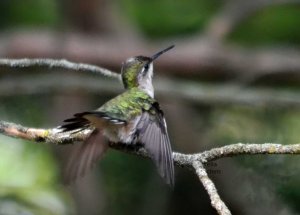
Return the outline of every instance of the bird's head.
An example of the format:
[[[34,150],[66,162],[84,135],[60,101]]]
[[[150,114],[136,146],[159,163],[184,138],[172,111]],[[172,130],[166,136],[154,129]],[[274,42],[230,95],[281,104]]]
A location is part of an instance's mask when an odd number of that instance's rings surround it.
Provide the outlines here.
[[[168,51],[174,47],[174,45],[171,46],[157,53],[150,57],[140,56],[133,57],[129,58],[123,63],[121,72],[123,84],[126,89],[130,89],[134,87],[138,87],[145,90],[149,95],[153,97],[153,87],[152,83],[153,71],[153,61],[163,54],[164,53]]]

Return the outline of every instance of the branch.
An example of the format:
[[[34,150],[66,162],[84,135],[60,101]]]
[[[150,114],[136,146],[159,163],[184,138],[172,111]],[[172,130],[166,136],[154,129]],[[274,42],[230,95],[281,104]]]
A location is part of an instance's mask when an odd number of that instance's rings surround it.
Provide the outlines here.
[[[245,144],[239,143],[216,148],[196,154],[185,154],[173,152],[173,159],[176,165],[190,169],[194,169],[199,178],[199,179],[207,191],[210,197],[212,206],[214,207],[219,214],[230,214],[230,212],[223,201],[221,199],[218,194],[215,186],[211,180],[207,175],[206,171],[202,165],[210,161],[226,157],[241,155],[268,154],[300,154],[300,144],[286,145],[268,143],[264,144]],[[58,128],[50,129],[30,128],[15,124],[3,121],[0,121],[0,134],[12,137],[19,138],[36,142],[44,142],[50,144],[70,144],[76,141],[83,141],[90,134],[90,130],[88,130],[76,133],[59,133]],[[137,155],[143,157],[149,157],[146,151],[142,148],[135,146],[130,147],[118,144],[110,144],[110,147],[121,151]]]
[[[165,56],[156,63],[156,67],[167,73],[175,75],[210,77],[220,80],[224,80],[242,78],[250,76],[251,80],[267,75],[280,74],[286,74],[285,78],[292,73],[299,78],[300,64],[300,51],[293,47],[277,48],[244,49],[240,47],[232,46],[227,46],[223,44],[212,44],[205,38],[196,41],[188,39],[176,42],[177,47],[181,48]],[[25,31],[17,31],[0,36],[0,56],[6,56],[14,58],[31,57],[55,57],[63,56],[64,58],[101,65],[111,66],[115,68],[119,68],[122,62],[128,57],[142,54],[146,55],[160,49],[161,45],[156,47],[148,43],[141,43],[137,46],[133,46],[127,39],[123,40],[119,38],[116,41],[115,37],[105,38],[99,38],[70,33],[58,34],[51,32],[39,30],[39,35],[35,32]],[[68,40],[61,41],[62,36]],[[294,77],[291,81],[298,81]],[[278,82],[283,80],[278,78]]]
[[[242,155],[269,154],[300,154],[300,144],[296,144],[286,145],[271,143],[259,144],[250,144],[236,143],[238,144],[227,145],[222,147],[210,149],[210,150],[199,153],[191,154],[185,154],[173,152],[173,158],[175,163],[180,166],[185,167],[192,167],[194,164],[194,162],[198,162],[205,163],[221,158]],[[59,129],[55,128],[51,129],[33,128],[26,127],[13,123],[2,121],[0,119],[0,134],[16,138],[19,138],[36,142],[44,142],[50,144],[62,145],[67,144],[71,144],[77,141],[81,141],[85,140],[90,133],[90,130],[86,130],[81,132],[75,133],[60,133]],[[125,151],[130,153],[137,154],[144,157],[148,157],[147,153],[142,149],[138,147],[129,148],[115,144],[111,144],[110,147],[118,150]]]
[[[70,62],[70,61],[63,59],[59,60],[51,59],[38,59],[40,58],[34,59],[30,59],[24,58],[26,59],[0,59],[0,66],[5,66],[15,68],[20,68],[41,67],[47,67],[51,69],[53,68],[66,69],[78,71],[90,72],[114,78],[119,78],[120,75],[116,73],[101,67],[96,66],[88,64]]]
[[[211,201],[211,205],[215,208],[219,215],[231,215],[231,213],[225,204],[221,199],[214,184],[208,176],[206,171],[201,162],[194,162],[193,165],[195,171],[203,185],[209,195]]]
[[[200,162],[204,163],[215,160],[220,158],[236,156],[241,155],[247,155],[268,154],[300,154],[300,144],[296,144],[286,145],[272,143],[258,144],[245,144],[239,143],[237,144],[227,145],[222,147],[216,148],[196,154],[194,154],[196,160],[200,161]]]
[[[234,104],[263,107],[267,106],[286,107],[300,107],[300,95],[298,91],[274,89],[270,89],[261,87],[260,88],[242,87],[236,84],[229,84],[217,85],[197,83],[193,81],[186,81],[170,79],[167,80],[161,77],[155,80],[155,86],[157,94],[161,94],[170,97],[174,97],[195,103],[215,105],[230,105]],[[36,74],[34,79],[30,76],[21,75],[14,77],[10,75],[0,78],[0,96],[8,96],[30,94],[51,93],[59,91],[70,91],[74,89],[83,89],[91,93],[105,92],[110,93],[115,93],[120,92],[120,87],[115,85],[109,80],[97,79],[93,76],[79,76],[71,77],[63,73],[54,73],[50,74],[45,73],[41,74]],[[0,66],[6,66],[16,68],[21,68],[39,66],[44,66],[50,68],[60,68],[99,74],[108,76],[119,80],[119,74],[107,70],[100,67],[87,64],[79,64],[63,60],[41,59],[0,59]],[[27,71],[20,70],[18,74]]]

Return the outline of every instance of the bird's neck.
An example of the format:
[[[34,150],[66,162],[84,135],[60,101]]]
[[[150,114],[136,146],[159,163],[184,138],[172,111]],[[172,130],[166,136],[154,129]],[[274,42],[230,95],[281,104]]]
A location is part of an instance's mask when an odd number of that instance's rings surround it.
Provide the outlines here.
[[[153,63],[151,63],[150,65],[149,63],[149,68],[147,72],[144,76],[139,76],[137,77],[138,87],[140,89],[147,93],[150,97],[154,98],[154,90],[152,82],[153,76]]]
[[[142,80],[136,80],[136,82],[134,83],[130,83],[124,84],[126,90],[137,89],[138,89],[144,92],[150,96],[150,97],[154,98],[154,88],[152,82],[152,77],[148,77],[150,78],[145,78]]]
[[[148,94],[150,97],[154,98],[154,89],[152,83],[152,81],[151,81],[148,83],[144,82],[139,85],[138,88]]]

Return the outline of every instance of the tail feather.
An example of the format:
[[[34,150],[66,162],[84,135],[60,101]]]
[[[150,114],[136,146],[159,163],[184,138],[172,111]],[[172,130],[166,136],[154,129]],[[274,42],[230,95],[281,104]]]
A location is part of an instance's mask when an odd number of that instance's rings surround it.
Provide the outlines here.
[[[84,142],[77,146],[74,146],[64,171],[64,183],[68,184],[83,176],[95,165],[96,161],[100,159],[103,155],[108,147],[108,145],[105,140],[102,133],[99,129],[94,129],[90,135]],[[90,112],[84,112],[75,114],[73,118],[67,119],[63,121],[66,123],[58,127],[61,132],[78,132],[91,126],[91,122],[87,119],[83,117],[92,113]]]
[[[71,118],[64,120],[65,124],[62,125],[57,128],[61,129],[61,132],[65,132],[78,130],[79,131],[88,127],[89,125],[90,127],[90,121],[82,117],[88,112],[84,112],[84,113],[75,114],[73,118]]]
[[[79,121],[77,122],[66,124],[60,127],[61,130],[62,128],[62,132],[71,131],[80,129],[88,127],[90,123],[88,122],[90,121]]]

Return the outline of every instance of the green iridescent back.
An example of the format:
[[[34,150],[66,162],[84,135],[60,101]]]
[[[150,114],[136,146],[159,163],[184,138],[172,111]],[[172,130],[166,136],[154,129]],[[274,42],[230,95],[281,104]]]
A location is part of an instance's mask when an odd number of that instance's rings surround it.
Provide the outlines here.
[[[101,107],[97,110],[99,111],[107,113],[109,116],[123,120],[129,120],[141,114],[143,110],[148,111],[152,106],[152,104],[156,101],[146,93],[140,89],[136,87],[135,87],[128,90],[111,100],[106,103]]]

